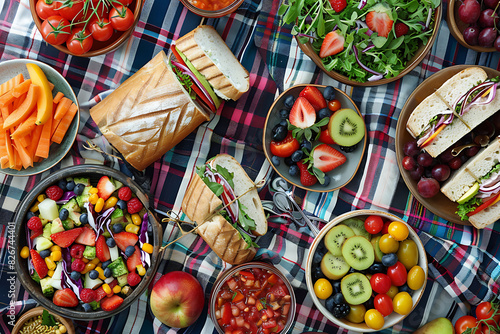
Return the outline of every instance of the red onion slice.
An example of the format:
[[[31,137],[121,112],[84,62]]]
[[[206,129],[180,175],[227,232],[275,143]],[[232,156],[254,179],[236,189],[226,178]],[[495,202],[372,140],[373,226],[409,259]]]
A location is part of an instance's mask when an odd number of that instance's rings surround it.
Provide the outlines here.
[[[383,74],[375,71],[371,69],[365,65],[359,60],[358,55],[358,51],[356,46],[353,46],[353,50],[355,55],[356,60],[359,66],[363,68],[366,71],[377,76],[383,76]]]

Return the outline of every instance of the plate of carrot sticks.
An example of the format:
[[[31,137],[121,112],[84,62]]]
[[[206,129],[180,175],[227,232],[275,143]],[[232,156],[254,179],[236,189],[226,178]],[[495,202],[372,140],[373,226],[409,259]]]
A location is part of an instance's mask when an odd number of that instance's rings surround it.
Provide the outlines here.
[[[61,161],[68,152],[75,141],[79,125],[79,105],[75,94],[71,87],[61,74],[48,65],[38,61],[27,59],[16,59],[0,63],[0,172],[11,175],[26,176],[40,173],[52,167]]]

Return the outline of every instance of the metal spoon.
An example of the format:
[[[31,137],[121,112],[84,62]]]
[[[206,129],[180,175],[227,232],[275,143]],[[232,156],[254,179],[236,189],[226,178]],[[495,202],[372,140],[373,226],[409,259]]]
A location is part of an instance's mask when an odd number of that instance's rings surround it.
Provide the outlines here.
[[[278,209],[285,212],[288,212],[293,215],[293,212],[298,212],[302,218],[306,223],[309,227],[312,233],[316,236],[319,234],[319,230],[311,221],[308,217],[301,209],[297,203],[286,193],[282,191],[277,191],[273,196],[273,200]],[[295,216],[293,221],[296,221]]]

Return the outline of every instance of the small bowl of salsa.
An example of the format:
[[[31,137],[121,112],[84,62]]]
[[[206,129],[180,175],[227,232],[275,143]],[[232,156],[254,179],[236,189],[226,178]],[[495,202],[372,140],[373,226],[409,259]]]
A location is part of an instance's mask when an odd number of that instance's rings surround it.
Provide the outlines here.
[[[180,0],[183,4],[186,7],[192,12],[200,16],[204,17],[215,18],[224,16],[233,12],[245,1],[243,0]]]
[[[232,268],[222,273],[215,283],[210,296],[209,313],[217,331],[221,334],[256,334],[287,333],[294,321],[296,309],[296,301],[292,286],[282,273],[272,265],[261,262],[250,262]]]

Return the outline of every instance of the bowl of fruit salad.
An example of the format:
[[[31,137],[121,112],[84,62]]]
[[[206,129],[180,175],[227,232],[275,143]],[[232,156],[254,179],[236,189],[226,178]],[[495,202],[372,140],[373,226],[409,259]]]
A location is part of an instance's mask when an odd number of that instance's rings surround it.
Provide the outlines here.
[[[306,264],[306,283],[316,307],[330,320],[342,328],[360,332],[372,332],[393,326],[405,318],[416,306],[423,294],[426,283],[428,268],[425,250],[418,236],[410,226],[394,215],[380,211],[370,210],[356,210],[339,216],[330,222],[323,228],[310,247]]]
[[[284,91],[275,101],[271,107],[266,119],[263,136],[264,150],[267,159],[275,171],[283,178],[292,184],[306,190],[318,192],[328,192],[341,188],[351,181],[360,166],[365,149],[367,140],[365,123],[359,109],[348,95],[339,89],[329,86],[300,84],[292,87]]]
[[[209,304],[209,312],[216,329],[220,334],[243,333],[287,333],[294,321],[296,309],[296,301],[293,288],[288,280],[277,268],[270,264],[262,262],[250,262],[232,268],[222,273],[215,282],[211,292]]]
[[[94,165],[79,165],[62,169],[50,175],[35,186],[20,204],[15,218],[17,251],[15,267],[24,288],[45,308],[61,316],[79,320],[92,320],[106,318],[124,310],[142,294],[151,281],[157,266],[161,239],[161,227],[150,210],[148,198],[137,184],[121,172],[107,167]]]

